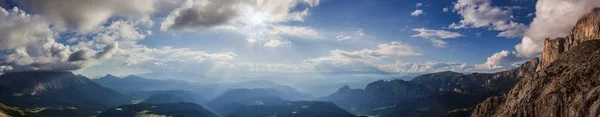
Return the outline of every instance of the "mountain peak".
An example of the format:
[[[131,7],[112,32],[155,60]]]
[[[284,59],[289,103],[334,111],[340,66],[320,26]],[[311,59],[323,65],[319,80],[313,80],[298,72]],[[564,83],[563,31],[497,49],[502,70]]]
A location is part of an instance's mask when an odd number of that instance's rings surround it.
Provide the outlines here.
[[[113,74],[109,74],[105,75],[102,79],[119,79],[120,77],[112,75]]]
[[[347,85],[345,85],[338,90],[339,91],[348,91],[352,89]]]
[[[126,79],[145,79],[145,78],[138,76],[134,75],[130,75],[128,76],[123,78]]]

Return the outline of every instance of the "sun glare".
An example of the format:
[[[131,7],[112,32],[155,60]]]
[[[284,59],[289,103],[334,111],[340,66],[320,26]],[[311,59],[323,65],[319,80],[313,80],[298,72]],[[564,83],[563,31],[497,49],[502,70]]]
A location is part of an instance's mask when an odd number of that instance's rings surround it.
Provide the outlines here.
[[[253,26],[257,26],[264,25],[265,20],[267,19],[265,14],[263,13],[257,12],[259,13],[255,13],[250,16],[248,20],[248,23]]]

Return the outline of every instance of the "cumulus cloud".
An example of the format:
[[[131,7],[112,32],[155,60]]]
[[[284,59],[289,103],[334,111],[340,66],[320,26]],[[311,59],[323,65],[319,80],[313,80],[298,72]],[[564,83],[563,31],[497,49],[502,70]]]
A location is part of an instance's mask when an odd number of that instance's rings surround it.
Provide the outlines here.
[[[513,20],[512,9],[509,7],[505,7],[491,6],[491,0],[458,0],[454,5],[453,10],[460,15],[461,15],[462,19],[457,23],[452,23],[448,28],[456,29],[473,28],[481,28],[488,27],[494,30],[502,32],[496,36],[499,36],[497,37],[516,38],[522,36],[527,26],[521,23],[515,22]]]
[[[81,32],[90,31],[94,29],[94,28],[103,24],[111,17],[119,17],[131,19],[144,20],[148,19],[150,14],[154,11],[154,0],[128,0],[124,1],[120,0],[54,0],[50,1],[44,0],[15,0],[14,2],[18,3],[20,7],[25,8],[24,10],[34,14],[38,14],[49,20],[51,24],[52,24],[60,30],[77,30]]]
[[[307,27],[288,26],[275,26],[271,29],[270,33],[271,33],[275,35],[282,35],[298,37],[309,39],[319,39],[321,38],[318,32],[318,31],[315,30],[311,28]]]
[[[413,37],[419,37],[424,39],[428,39],[432,41],[433,45],[440,48],[445,47],[446,44],[448,44],[444,41],[439,39],[446,39],[462,37],[464,35],[454,32],[453,32],[442,30],[437,30],[421,28],[417,28],[419,29],[414,29],[412,30],[420,33],[418,34],[410,36]]]
[[[161,25],[161,30],[165,31],[169,30],[180,31],[193,31],[211,28],[226,25],[235,25],[239,24],[246,25],[259,25],[265,22],[273,22],[275,23],[293,21],[303,21],[303,19],[308,13],[308,8],[301,11],[295,11],[294,7],[299,4],[307,4],[312,7],[317,6],[320,0],[279,0],[273,1],[251,0],[190,0],[182,7],[176,9],[166,17],[165,21]]]
[[[412,16],[419,16],[423,14],[424,14],[423,10],[416,10],[412,12],[411,15]]]
[[[449,8],[443,8],[442,11],[444,12],[448,12],[449,10]]]
[[[104,26],[99,28],[91,34],[85,36],[91,39],[78,39],[79,41],[77,45],[72,46],[72,48],[84,48],[82,52],[85,52],[85,48],[98,48],[98,46],[105,46],[101,50],[95,54],[90,54],[84,53],[82,57],[75,57],[77,58],[82,59],[96,58],[103,59],[104,65],[103,67],[115,67],[131,69],[137,69],[134,72],[155,74],[165,74],[164,78],[172,78],[168,75],[177,74],[184,74],[192,76],[200,76],[214,68],[215,62],[231,60],[237,55],[232,52],[223,52],[211,53],[203,51],[194,50],[189,48],[178,48],[169,46],[165,46],[153,48],[138,44],[138,41],[151,34],[151,32],[139,28],[141,24],[136,22],[126,21],[114,21]],[[78,72],[92,73],[96,71],[88,71],[87,69],[83,69]]]
[[[423,5],[422,3],[418,2],[417,4],[416,2],[416,7],[419,7]]]
[[[212,1],[189,1],[182,7],[177,9],[170,14],[162,24],[161,30],[187,30],[202,29],[216,26],[224,24],[235,18],[240,14],[234,5],[241,4],[234,0],[214,0]]]
[[[517,67],[523,62],[529,60],[526,58],[518,57],[515,52],[511,52],[504,50],[503,51],[496,53],[490,57],[488,57],[486,63],[475,65],[475,70],[482,71],[494,71],[511,69]]]
[[[120,18],[109,22],[101,21],[103,17],[94,17],[101,20],[90,19],[85,15],[79,14],[80,10],[56,15],[51,13],[60,11],[60,9],[53,9],[59,11],[50,11],[38,12],[32,8],[26,9],[37,14],[35,15],[29,14],[25,11],[17,8],[7,10],[2,8],[0,10],[0,28],[10,30],[0,30],[0,49],[4,52],[0,62],[0,72],[39,71],[69,71],[82,69],[102,62],[115,63],[119,63],[126,67],[131,67],[147,69],[154,71],[167,71],[178,72],[185,71],[189,73],[196,72],[205,72],[199,69],[207,69],[214,67],[214,61],[229,60],[237,55],[231,52],[213,53],[209,53],[202,51],[197,51],[187,48],[175,48],[171,47],[151,48],[136,43],[152,33],[148,30],[144,30],[152,25],[152,21],[148,20],[138,20],[134,18]],[[85,12],[95,13],[94,10],[105,11],[119,11],[120,6],[109,6],[113,10],[107,10],[103,8],[94,8],[97,7],[108,7],[100,5],[91,8]],[[66,45],[55,41],[63,38],[73,45]],[[106,17],[117,17],[123,11]],[[24,4],[27,2],[35,3],[35,1],[17,1]],[[83,19],[72,20],[72,17],[78,17]],[[69,36],[60,36],[65,33],[69,33]],[[96,21],[78,21],[80,20],[98,20]],[[60,23],[68,24],[69,25],[59,26]],[[99,21],[103,25],[96,25]],[[38,7],[45,8],[42,6],[38,6],[32,5]]]
[[[565,36],[570,33],[570,31],[579,19],[580,17],[589,12],[596,7],[600,7],[600,1],[594,0],[572,0],[568,1],[560,0],[541,0],[537,1],[536,8],[535,17],[530,25],[530,27],[526,32],[526,34],[521,43],[516,46],[517,51],[520,56],[531,57],[537,56],[541,53],[543,44],[543,40],[547,38],[553,38]]]
[[[7,29],[5,30],[0,30],[0,50],[4,50],[6,52],[0,61],[0,66],[3,66],[3,70],[11,70],[2,72],[38,70],[49,71],[63,71],[80,69],[90,64],[89,62],[111,55],[116,45],[109,46],[99,53],[93,50],[89,50],[85,51],[76,49],[66,45],[56,42],[55,39],[58,35],[55,29],[49,28],[50,24],[41,16],[28,14],[24,11],[15,7],[15,8],[8,10],[0,7],[0,29]],[[83,59],[75,57],[72,59],[77,61],[68,61],[73,56],[85,56],[93,54],[97,54],[94,59]],[[80,52],[71,52],[73,51],[82,51]]]
[[[505,50],[494,54],[493,56],[489,57],[487,62],[476,66],[480,69],[513,68],[514,68],[516,63],[521,63],[525,60],[528,60],[534,57],[538,57],[541,53],[543,49],[543,40],[547,38],[554,38],[568,35],[573,27],[579,19],[580,17],[589,12],[596,7],[600,7],[600,1],[594,0],[572,0],[568,1],[560,0],[538,0],[536,6],[535,17],[527,30],[520,43],[515,46],[516,52],[509,52]]]
[[[73,53],[68,57],[68,61],[70,62],[85,61],[99,59],[110,58],[112,55],[118,48],[118,43],[115,43],[105,46],[103,50],[94,54],[93,54],[94,52],[90,50],[85,50],[87,49],[77,51]]]

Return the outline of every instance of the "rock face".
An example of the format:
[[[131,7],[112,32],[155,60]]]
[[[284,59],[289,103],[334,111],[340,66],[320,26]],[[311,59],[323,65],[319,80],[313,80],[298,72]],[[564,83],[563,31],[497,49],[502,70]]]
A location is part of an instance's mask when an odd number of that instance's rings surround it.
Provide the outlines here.
[[[532,116],[547,117],[558,116],[571,117],[596,116],[600,116],[600,71],[597,70],[600,69],[600,40],[590,40],[573,48],[561,55],[552,63],[542,70],[531,77],[527,77],[521,81],[505,96],[489,98],[484,102],[478,105],[472,116],[477,117],[487,117],[491,116],[495,117],[506,116]]]
[[[525,78],[516,85],[507,95],[495,97],[490,97],[478,105],[471,116],[477,117],[481,116],[485,117],[492,116],[554,116],[599,116],[600,108],[599,95],[600,86],[598,69],[600,65],[600,46],[600,8],[595,8],[593,11],[583,16],[574,27],[569,36],[557,38],[552,40],[546,39],[544,45],[544,50],[541,57],[541,64],[537,67],[535,75],[531,75]]]
[[[554,39],[546,39],[544,43],[543,54],[542,52],[541,59],[542,61],[540,65],[540,70],[551,63],[558,58],[559,55],[564,52],[577,45],[582,43],[583,41],[590,40],[600,39],[600,8],[595,8],[593,11],[583,16],[577,23],[574,27],[569,35],[565,37],[561,37]]]

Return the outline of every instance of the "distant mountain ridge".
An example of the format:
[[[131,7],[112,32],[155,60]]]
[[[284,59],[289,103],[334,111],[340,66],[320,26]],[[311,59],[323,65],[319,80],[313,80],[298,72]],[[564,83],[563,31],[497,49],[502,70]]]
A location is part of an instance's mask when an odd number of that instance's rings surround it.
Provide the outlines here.
[[[74,75],[72,72],[35,71],[29,72],[13,72],[0,75],[0,102],[7,105],[24,109],[45,108],[42,112],[47,111],[49,112],[55,109],[61,110],[72,107],[79,108],[76,110],[72,110],[82,115],[90,115],[98,111],[124,104],[128,104],[132,102],[133,98],[118,92],[102,86],[94,82],[83,76]]]
[[[351,89],[345,85],[336,92],[327,97],[318,99],[320,100],[333,102],[345,109],[356,114],[364,114],[386,116],[438,116],[451,110],[473,107],[490,96],[502,95],[506,93],[522,78],[533,74],[539,65],[539,59],[533,59],[523,64],[519,68],[496,73],[475,73],[466,75],[461,73],[451,72],[441,72],[422,75],[416,77],[409,81],[397,80],[386,81],[382,80],[370,83],[363,89]],[[419,110],[419,108],[428,108],[425,110]]]
[[[103,112],[97,117],[220,117],[217,115],[207,110],[201,106],[197,104],[189,103],[167,103],[165,104],[142,104],[124,105],[114,108],[108,110]]]
[[[233,111],[228,117],[268,117],[272,116],[277,117],[357,117],[352,114],[330,102],[308,101],[292,101],[282,105],[255,105],[243,106]]]
[[[144,100],[141,103],[157,104],[164,103],[174,103],[185,102],[189,102],[197,104],[203,104],[207,102],[206,98],[202,96],[190,91],[180,90],[168,90],[164,91],[142,91],[134,92],[127,94],[129,95],[136,98]]]
[[[125,93],[129,93],[139,91],[146,91],[169,90],[173,90],[190,89],[194,89],[197,87],[193,84],[188,82],[183,81],[171,80],[162,80],[148,79],[133,75],[130,75],[126,77],[122,78],[109,74],[105,76],[97,79],[93,79],[93,81],[106,87]],[[131,84],[135,84],[136,85],[131,85]]]
[[[280,104],[289,100],[291,101],[299,99],[297,96],[302,96],[302,94],[297,94],[281,92],[281,91],[276,89],[270,88],[265,89],[259,88],[254,89],[231,89],[223,93],[207,103],[207,107],[222,115],[228,115],[226,114],[241,105],[251,105],[255,104],[260,101],[264,104]]]
[[[274,89],[278,90],[283,93],[286,93],[290,95],[297,95],[296,99],[290,99],[293,100],[303,100],[314,99],[315,97],[311,95],[304,93],[300,92],[294,88],[289,86],[275,83],[271,81],[263,80],[250,81],[231,83],[203,83],[203,84],[184,81],[172,80],[166,80],[148,79],[133,75],[122,78],[109,74],[104,77],[92,80],[104,86],[127,94],[135,92],[152,91],[182,90],[189,91],[200,95],[208,99],[213,98],[226,91],[229,89],[241,89],[245,88],[250,89],[257,88],[270,89]]]

